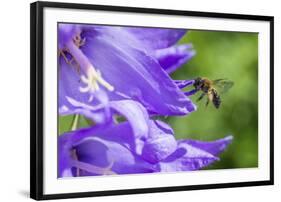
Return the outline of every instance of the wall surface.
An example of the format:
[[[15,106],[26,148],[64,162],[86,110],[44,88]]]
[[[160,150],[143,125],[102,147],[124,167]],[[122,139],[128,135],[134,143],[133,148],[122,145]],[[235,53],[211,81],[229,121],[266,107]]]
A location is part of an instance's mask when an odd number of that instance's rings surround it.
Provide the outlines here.
[[[0,23],[1,27],[0,38],[0,90],[1,94],[0,105],[0,131],[1,135],[0,150],[1,157],[0,170],[0,201],[27,201],[29,193],[29,102],[29,3],[32,1],[26,0],[14,0],[1,2]],[[197,201],[225,201],[229,202],[246,201],[277,201],[281,194],[281,173],[280,144],[281,140],[280,136],[281,128],[280,122],[281,118],[281,107],[277,104],[281,102],[281,92],[278,88],[281,84],[278,75],[281,75],[281,60],[278,56],[281,51],[281,17],[280,6],[278,6],[278,1],[260,1],[230,0],[232,1],[216,0],[208,1],[198,0],[194,1],[180,0],[167,1],[159,0],[136,0],[132,1],[124,0],[111,0],[103,1],[101,0],[89,1],[84,0],[83,3],[102,4],[128,6],[164,8],[175,9],[218,12],[265,15],[271,15],[275,16],[275,111],[275,163],[275,186],[268,186],[254,187],[181,192],[108,197],[76,199],[78,201],[123,201]]]

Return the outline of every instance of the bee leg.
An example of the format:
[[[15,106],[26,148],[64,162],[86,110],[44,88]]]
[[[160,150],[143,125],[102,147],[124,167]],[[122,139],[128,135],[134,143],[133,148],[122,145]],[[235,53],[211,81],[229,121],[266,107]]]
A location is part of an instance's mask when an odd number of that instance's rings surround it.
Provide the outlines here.
[[[198,90],[197,89],[193,89],[193,90],[186,92],[183,93],[187,96],[190,96],[198,92]]]
[[[198,99],[197,98],[197,102],[201,100],[206,94],[207,93],[202,93]]]
[[[211,100],[213,103],[214,100],[213,91],[208,91],[208,96],[206,97],[208,97],[206,105],[206,108]]]
[[[205,106],[207,107],[209,103],[210,100],[208,98]]]

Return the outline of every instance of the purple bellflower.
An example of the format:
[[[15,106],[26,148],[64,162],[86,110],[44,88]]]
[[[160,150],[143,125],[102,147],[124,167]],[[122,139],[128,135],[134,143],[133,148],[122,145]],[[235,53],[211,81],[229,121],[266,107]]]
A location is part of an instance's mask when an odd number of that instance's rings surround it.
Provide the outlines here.
[[[80,103],[83,105],[98,106],[98,111],[107,107],[106,100],[114,101],[125,100],[130,100],[141,103],[149,112],[161,115],[185,115],[195,110],[196,106],[191,101],[178,87],[167,73],[179,67],[193,56],[194,52],[189,45],[174,45],[186,31],[184,30],[178,30],[146,28],[136,28],[138,29],[107,26],[83,26],[67,24],[59,24],[59,64],[60,68],[59,79],[59,111],[61,115],[77,113],[77,108],[69,99],[75,100],[76,104]],[[95,109],[85,112],[80,105],[79,113],[94,119],[97,114]],[[157,41],[155,38],[154,32],[157,33]],[[90,115],[89,112],[93,112],[96,115]]]
[[[216,156],[223,151],[232,140],[232,136],[228,136],[222,139],[211,142],[206,142],[191,140],[176,140],[172,129],[166,123],[159,121],[149,121],[149,133],[147,137],[143,136],[135,137],[128,122],[109,126],[96,126],[85,129],[78,130],[64,134],[59,137],[59,177],[84,176],[99,175],[122,174],[145,173],[164,172],[187,171],[197,170],[209,165],[209,164],[220,159]]]

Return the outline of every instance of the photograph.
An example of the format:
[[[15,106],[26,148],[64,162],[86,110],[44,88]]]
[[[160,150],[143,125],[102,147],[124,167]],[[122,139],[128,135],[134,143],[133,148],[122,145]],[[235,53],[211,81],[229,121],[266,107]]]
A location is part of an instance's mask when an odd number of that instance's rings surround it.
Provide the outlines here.
[[[211,170],[254,168],[259,168],[258,143],[258,104],[259,34],[254,32],[222,31],[179,28],[130,26],[103,24],[93,24],[66,22],[57,22],[57,114],[58,118],[57,151],[57,178],[63,178],[122,175],[140,175],[172,173]]]
[[[274,103],[273,82],[274,70],[274,16],[177,10],[150,8],[51,2],[36,2],[31,4],[31,41],[30,46],[31,64],[30,75],[31,89],[30,182],[31,198],[38,200],[165,192],[267,185],[274,185]]]

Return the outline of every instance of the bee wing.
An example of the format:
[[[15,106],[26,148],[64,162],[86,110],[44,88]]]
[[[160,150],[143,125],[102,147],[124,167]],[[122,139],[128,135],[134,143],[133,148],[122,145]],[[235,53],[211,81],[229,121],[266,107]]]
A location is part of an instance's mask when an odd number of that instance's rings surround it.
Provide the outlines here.
[[[220,94],[223,94],[227,92],[234,84],[234,82],[226,79],[216,79],[218,80],[214,80],[213,83],[214,87],[217,89]]]

